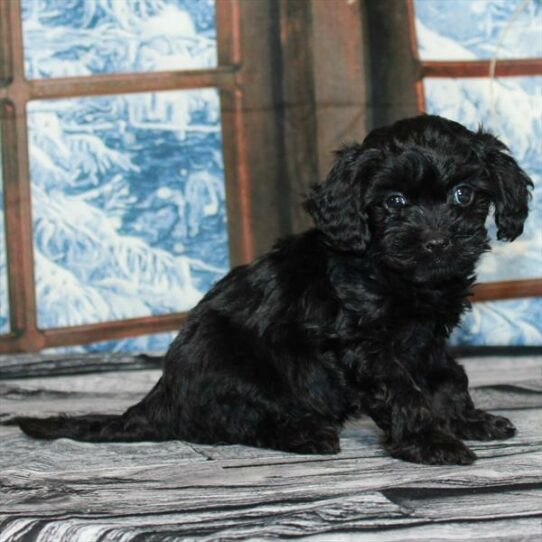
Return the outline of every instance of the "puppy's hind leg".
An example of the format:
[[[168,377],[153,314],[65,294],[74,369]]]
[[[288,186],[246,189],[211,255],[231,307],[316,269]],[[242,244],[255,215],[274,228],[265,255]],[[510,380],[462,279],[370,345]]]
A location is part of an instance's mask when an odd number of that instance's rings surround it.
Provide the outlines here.
[[[268,430],[265,436],[263,445],[266,447],[293,453],[304,454],[336,454],[341,452],[339,434],[339,427],[324,421],[309,421],[300,417],[296,420],[281,420],[277,422],[271,430]]]
[[[284,438],[276,441],[272,447],[289,452],[303,454],[316,454],[320,455],[337,454],[341,451],[338,431],[332,427],[323,427],[308,433],[306,431],[296,432],[296,434],[284,434]]]
[[[251,385],[240,380],[231,381],[227,387],[221,375],[207,375],[194,383],[194,387],[190,394],[185,397],[181,412],[181,438],[191,441],[208,444],[237,444],[303,454],[333,454],[340,452],[339,439],[339,427],[328,420],[317,417],[312,413],[293,407],[281,398],[272,397]],[[208,396],[200,390],[214,390]]]

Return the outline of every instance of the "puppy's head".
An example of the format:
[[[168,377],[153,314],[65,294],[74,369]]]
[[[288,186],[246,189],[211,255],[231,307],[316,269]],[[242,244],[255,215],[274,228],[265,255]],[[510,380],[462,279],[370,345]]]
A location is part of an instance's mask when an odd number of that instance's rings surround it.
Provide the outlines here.
[[[401,273],[406,279],[419,283],[441,281],[472,274],[479,256],[489,248],[485,221],[493,204],[499,239],[511,241],[521,234],[528,211],[529,190],[533,183],[509,154],[506,146],[493,136],[483,131],[472,132],[458,123],[435,116],[418,116],[372,131],[362,143],[347,146],[337,153],[337,159],[325,183],[314,187],[305,202],[305,207],[331,247],[339,251],[357,253],[368,251],[378,264]]]

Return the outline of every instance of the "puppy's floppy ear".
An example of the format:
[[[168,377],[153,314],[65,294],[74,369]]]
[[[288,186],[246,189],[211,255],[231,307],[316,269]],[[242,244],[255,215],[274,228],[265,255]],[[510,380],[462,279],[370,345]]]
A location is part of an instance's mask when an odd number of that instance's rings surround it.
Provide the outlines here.
[[[481,131],[477,134],[483,144],[484,160],[492,182],[492,197],[495,208],[495,220],[497,227],[497,239],[512,241],[523,233],[523,226],[528,214],[528,205],[530,197],[529,190],[533,188],[533,182],[510,155],[507,147],[493,135]]]
[[[368,216],[364,207],[361,181],[362,177],[370,174],[370,170],[375,167],[380,152],[374,149],[364,149],[363,145],[354,144],[344,147],[336,153],[336,160],[325,182],[321,184],[313,186],[304,203],[304,207],[313,219],[317,228],[324,233],[331,245],[337,249],[349,252],[359,252],[364,250],[370,238]]]

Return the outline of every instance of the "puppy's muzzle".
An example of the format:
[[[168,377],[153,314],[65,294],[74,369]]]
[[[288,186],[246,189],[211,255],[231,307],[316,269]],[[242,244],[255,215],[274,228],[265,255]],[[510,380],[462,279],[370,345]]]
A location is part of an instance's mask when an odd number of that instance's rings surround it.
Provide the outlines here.
[[[441,253],[450,246],[450,240],[441,236],[432,236],[423,243],[422,245],[425,252],[436,255]]]

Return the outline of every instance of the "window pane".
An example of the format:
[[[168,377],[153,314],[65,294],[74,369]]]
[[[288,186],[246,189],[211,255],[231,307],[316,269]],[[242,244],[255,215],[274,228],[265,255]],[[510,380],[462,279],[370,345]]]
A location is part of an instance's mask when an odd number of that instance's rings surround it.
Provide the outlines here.
[[[7,265],[5,241],[4,199],[3,194],[2,153],[2,142],[0,138],[0,333],[5,333],[9,332],[9,302],[7,276]]]
[[[454,332],[450,340],[452,345],[490,345],[499,346],[510,345],[514,346],[523,345],[542,346],[542,298],[530,298],[526,299],[499,301],[473,304],[472,311],[465,314],[461,327]]]
[[[488,59],[496,54],[498,58],[525,58],[542,56],[542,5],[539,1],[509,0],[415,0],[416,29],[420,58],[424,60],[455,60]]]
[[[523,235],[512,243],[493,241],[493,251],[483,256],[477,277],[482,281],[492,281],[538,277],[542,275],[542,155],[539,151],[542,147],[542,77],[497,78],[493,83],[487,79],[425,79],[425,86],[427,111],[459,121],[472,129],[477,129],[480,123],[489,128],[510,147],[515,157],[532,178],[535,184],[529,215]],[[494,240],[495,228],[493,222],[487,222]]]
[[[193,90],[29,102],[28,112],[38,323],[43,328],[73,325],[182,311],[191,308],[228,267],[225,200],[218,91],[214,89]]]
[[[63,0],[22,0],[23,35],[24,40],[25,71],[27,79],[35,79],[55,77],[69,77],[111,73],[169,71],[175,70],[211,68],[217,65],[215,0],[129,0],[113,1]]]

